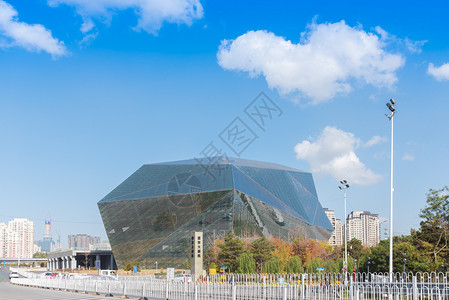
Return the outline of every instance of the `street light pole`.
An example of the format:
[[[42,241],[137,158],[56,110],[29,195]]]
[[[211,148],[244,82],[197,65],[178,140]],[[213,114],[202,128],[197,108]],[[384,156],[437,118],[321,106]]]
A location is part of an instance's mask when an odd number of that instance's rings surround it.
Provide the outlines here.
[[[403,264],[403,273],[405,273],[405,264],[407,259],[406,258],[406,253],[402,253],[402,258],[403,256],[402,260]]]
[[[390,242],[389,248],[390,246],[389,253],[389,280],[391,284],[393,277],[393,193],[394,189],[393,184],[393,119],[395,112],[395,106],[394,108],[395,100],[390,98],[390,102],[387,102],[386,105],[391,112],[391,115],[386,114],[387,118],[391,121],[391,148],[390,177]]]
[[[367,260],[367,266],[368,272],[367,276],[368,278],[368,282],[370,282],[370,266],[371,262],[370,261],[370,257],[368,257]]]
[[[347,266],[348,266],[347,261],[347,220],[346,201],[347,197],[346,196],[346,189],[350,188],[349,187],[349,185],[346,180],[340,180],[341,186],[337,186],[339,187],[339,189],[344,191],[344,200],[345,220],[344,232],[345,244],[345,251],[344,266],[345,276],[345,280],[346,282]]]

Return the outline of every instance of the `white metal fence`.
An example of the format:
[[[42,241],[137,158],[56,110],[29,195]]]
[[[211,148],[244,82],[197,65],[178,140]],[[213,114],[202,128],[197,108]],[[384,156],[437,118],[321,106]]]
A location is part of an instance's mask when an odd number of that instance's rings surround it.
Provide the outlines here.
[[[365,273],[351,274],[323,274],[279,274],[217,275],[204,277],[195,282],[164,280],[151,277],[121,277],[117,280],[69,279],[57,278],[53,279],[41,278],[19,278],[10,280],[14,284],[84,293],[96,293],[111,296],[130,296],[144,298],[174,299],[211,300],[215,299],[232,300],[272,299],[276,300],[305,299],[323,300],[338,299],[363,300],[368,299],[401,299],[420,300],[425,299],[436,300],[449,299],[449,285],[447,281],[448,275],[441,273],[393,274],[391,283],[388,274]]]

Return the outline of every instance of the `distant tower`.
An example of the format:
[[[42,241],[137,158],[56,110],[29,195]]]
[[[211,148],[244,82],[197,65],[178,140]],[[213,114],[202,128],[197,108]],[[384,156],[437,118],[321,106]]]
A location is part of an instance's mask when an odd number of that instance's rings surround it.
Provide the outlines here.
[[[45,225],[44,236],[46,237],[50,237],[51,235],[51,219],[48,220],[48,222],[46,218],[45,220]]]
[[[49,217],[49,219],[45,218],[44,232],[43,239],[39,241],[38,242],[38,246],[41,247],[41,251],[44,252],[53,252],[55,243],[52,239],[51,232],[51,218]]]

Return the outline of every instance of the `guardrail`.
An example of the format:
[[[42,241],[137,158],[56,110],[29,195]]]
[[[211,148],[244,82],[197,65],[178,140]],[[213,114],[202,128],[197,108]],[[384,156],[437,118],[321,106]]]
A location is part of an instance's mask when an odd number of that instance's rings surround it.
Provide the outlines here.
[[[393,276],[394,280],[391,284],[385,274],[351,274],[345,278],[344,274],[252,274],[229,275],[208,276],[194,282],[148,278],[138,280],[134,277],[122,277],[116,280],[69,279],[57,278],[53,279],[43,278],[25,278],[11,279],[12,283],[20,285],[84,293],[100,294],[108,296],[131,296],[143,299],[147,297],[165,299],[191,299],[200,300],[205,299],[242,300],[271,299],[275,300],[312,299],[316,300],[327,299],[373,300],[380,299],[411,299],[415,300],[424,299],[449,299],[449,287],[446,274],[402,274],[402,276]]]

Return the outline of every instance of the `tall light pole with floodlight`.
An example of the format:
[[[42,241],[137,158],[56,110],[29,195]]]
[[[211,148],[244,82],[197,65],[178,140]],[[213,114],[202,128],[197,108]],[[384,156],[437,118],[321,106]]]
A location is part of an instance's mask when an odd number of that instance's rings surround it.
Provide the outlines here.
[[[339,189],[344,191],[344,200],[345,220],[344,230],[345,248],[345,257],[344,262],[345,276],[345,280],[346,282],[346,278],[347,266],[348,266],[347,261],[347,220],[346,201],[346,189],[350,188],[349,187],[349,185],[346,180],[341,180],[340,183]]]
[[[395,99],[389,99],[391,100],[385,104],[391,112],[391,115],[385,114],[391,122],[391,153],[390,172],[391,170],[390,179],[390,243],[389,248],[390,246],[389,253],[389,275],[390,283],[392,282],[393,268],[393,190],[394,192],[393,183],[393,120],[395,112],[396,111],[394,106],[395,102]]]

